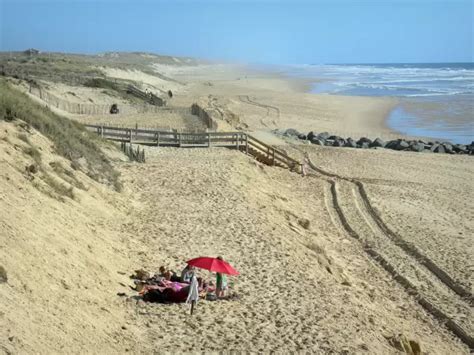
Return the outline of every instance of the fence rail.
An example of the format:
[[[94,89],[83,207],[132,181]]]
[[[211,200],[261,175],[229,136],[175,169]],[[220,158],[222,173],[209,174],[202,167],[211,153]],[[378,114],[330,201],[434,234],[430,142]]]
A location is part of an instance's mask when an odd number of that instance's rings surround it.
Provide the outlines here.
[[[105,139],[122,142],[154,146],[185,147],[223,147],[234,148],[253,156],[259,160],[269,165],[280,166],[297,172],[302,173],[302,164],[298,161],[290,157],[284,152],[259,140],[247,133],[243,132],[200,132],[196,133],[169,131],[152,130],[152,129],[114,127],[99,125],[85,125],[86,129],[97,134]]]
[[[49,105],[72,114],[89,115],[110,115],[111,104],[104,104],[82,103],[72,102],[66,99],[57,96],[41,88],[30,86],[29,92],[30,94],[38,97]],[[160,113],[164,111],[175,111],[178,109],[168,109],[163,106],[151,104],[147,101],[142,104],[119,104],[120,114],[149,113]],[[188,113],[191,109],[185,108],[182,113]]]

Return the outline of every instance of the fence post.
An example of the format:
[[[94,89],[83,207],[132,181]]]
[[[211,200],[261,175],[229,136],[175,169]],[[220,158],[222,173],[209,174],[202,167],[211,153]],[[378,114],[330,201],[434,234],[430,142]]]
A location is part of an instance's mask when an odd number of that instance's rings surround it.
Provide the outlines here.
[[[179,147],[181,147],[181,133],[178,133],[178,139]]]
[[[248,154],[248,134],[245,134],[245,140],[246,150],[246,154]]]
[[[208,138],[208,147],[211,147],[211,136],[210,132],[207,132]]]
[[[275,149],[272,149],[272,165],[275,166]]]
[[[129,136],[129,141],[131,145],[132,139],[132,130],[130,129],[128,130]]]
[[[157,132],[157,146],[159,146],[160,138],[160,132]]]
[[[238,151],[239,149],[239,138],[240,138],[239,134],[234,135],[236,136],[236,147]]]
[[[104,127],[102,124],[101,129],[101,138],[104,138]]]

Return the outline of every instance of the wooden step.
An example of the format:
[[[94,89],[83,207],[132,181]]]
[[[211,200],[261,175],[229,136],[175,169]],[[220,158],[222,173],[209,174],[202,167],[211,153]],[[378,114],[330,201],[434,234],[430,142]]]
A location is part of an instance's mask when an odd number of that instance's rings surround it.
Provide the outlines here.
[[[266,154],[251,147],[248,147],[248,154],[252,156],[258,161],[266,165],[279,167],[282,168],[287,168],[286,166],[281,163],[277,161],[273,162],[273,158],[272,157],[268,157],[268,154]],[[246,147],[243,145],[240,149],[243,151],[247,151]]]

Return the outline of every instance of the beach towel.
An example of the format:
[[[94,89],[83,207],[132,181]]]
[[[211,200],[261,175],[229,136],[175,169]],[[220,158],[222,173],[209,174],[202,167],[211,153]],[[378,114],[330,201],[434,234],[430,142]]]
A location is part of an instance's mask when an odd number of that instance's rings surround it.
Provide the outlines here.
[[[186,303],[189,303],[193,301],[197,302],[199,299],[199,287],[197,279],[195,275],[193,274],[191,281],[187,298]]]

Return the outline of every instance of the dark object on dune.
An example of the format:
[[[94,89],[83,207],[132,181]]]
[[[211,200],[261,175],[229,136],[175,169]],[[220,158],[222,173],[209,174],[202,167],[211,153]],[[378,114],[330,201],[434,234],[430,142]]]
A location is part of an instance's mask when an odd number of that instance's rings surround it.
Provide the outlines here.
[[[117,105],[118,104],[112,104],[110,110],[110,114],[117,114],[119,113],[119,109]]]
[[[381,148],[385,147],[386,143],[381,139],[380,138],[376,138],[373,142],[368,145],[371,147],[381,147]]]
[[[300,135],[300,131],[299,133],[296,129],[290,128],[286,130],[283,135],[286,136],[298,136]]]
[[[307,135],[306,135],[302,133],[298,135],[298,139],[302,140],[306,140],[307,139]]]
[[[5,113],[4,120],[8,122],[10,122],[14,120],[15,118],[10,108],[7,107],[5,111]]]
[[[173,94],[171,90],[168,90],[168,97],[171,99],[173,96]]]
[[[5,283],[9,280],[8,279],[7,273],[4,267],[2,266],[0,266],[0,283]]]
[[[25,169],[26,169],[27,172],[32,174],[36,174],[38,171],[39,170],[37,165],[35,164],[30,164],[32,165],[27,165]]]
[[[355,140],[351,138],[348,138],[346,142],[345,147],[356,148],[357,148],[357,144]]]

